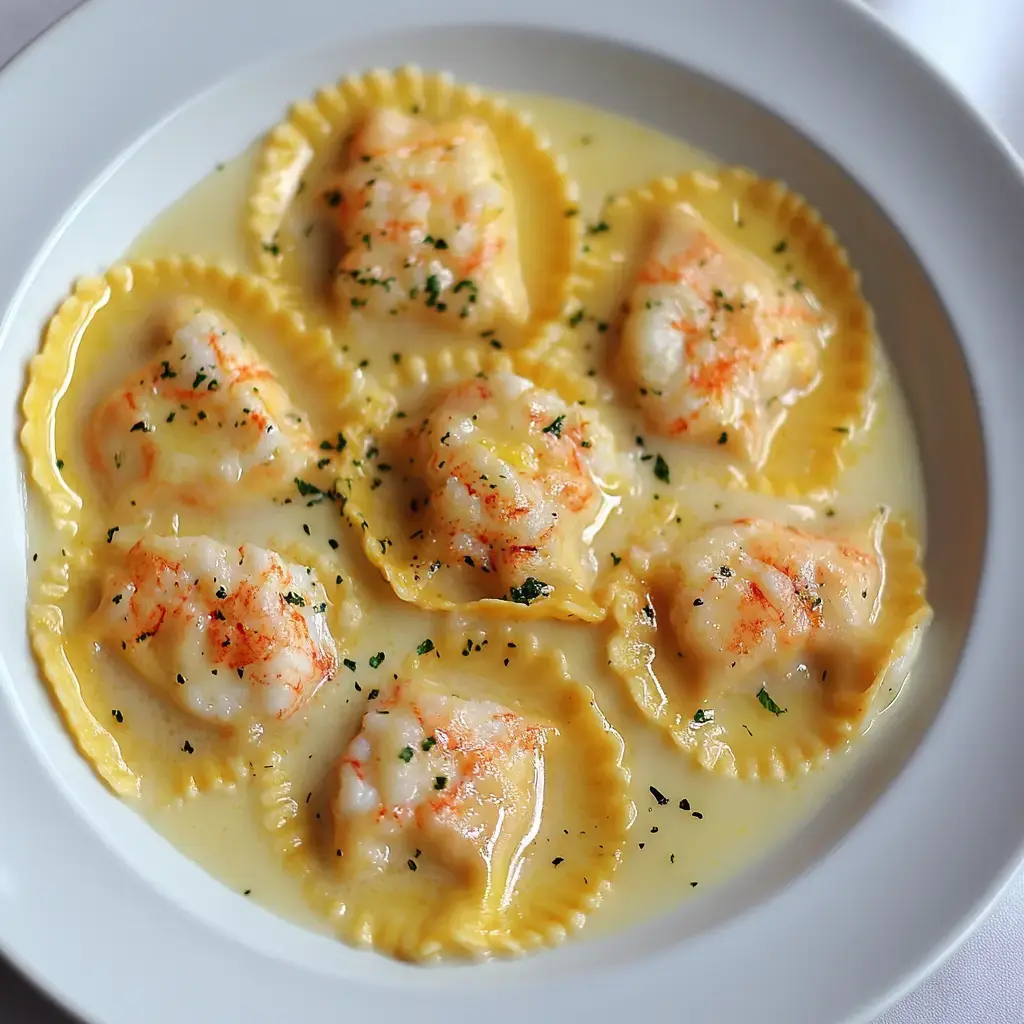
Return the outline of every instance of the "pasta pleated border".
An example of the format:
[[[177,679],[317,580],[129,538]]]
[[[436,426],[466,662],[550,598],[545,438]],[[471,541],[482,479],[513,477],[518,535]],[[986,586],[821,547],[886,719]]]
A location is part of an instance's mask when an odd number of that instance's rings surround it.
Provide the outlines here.
[[[625,261],[615,239],[624,232],[634,232],[660,209],[685,202],[706,217],[709,203],[725,194],[732,197],[740,219],[756,216],[770,220],[785,243],[785,252],[756,253],[772,265],[791,262],[794,272],[835,319],[835,331],[824,348],[821,379],[814,389],[792,405],[774,437],[764,466],[745,472],[750,488],[788,498],[830,492],[854,445],[869,423],[878,372],[874,314],[861,292],[860,278],[834,233],[814,207],[780,181],[761,178],[745,168],[731,167],[714,172],[693,172],[664,177],[610,199],[602,210],[599,232],[589,235],[577,270],[568,321],[559,326],[559,346],[577,349],[587,307],[626,293],[629,282],[620,281],[615,289],[616,269]],[[619,335],[617,328],[595,337],[592,342],[599,350]],[[615,303],[605,314],[614,322],[621,314]]]
[[[560,618],[594,622],[604,619],[606,608],[596,597],[595,587],[579,588],[565,595],[556,594],[526,605],[491,597],[458,604],[438,593],[429,580],[414,580],[415,572],[404,567],[404,560],[391,558],[393,529],[382,531],[378,524],[387,512],[376,507],[369,475],[357,467],[348,478],[338,481],[335,487],[344,499],[344,513],[350,526],[358,532],[365,556],[379,570],[400,599],[430,611],[458,610],[489,616],[501,616],[517,620]],[[570,404],[580,402],[595,408],[596,388],[592,380],[571,370],[565,357],[539,357],[534,354],[449,346],[427,356],[405,356],[383,380],[399,407],[411,391],[421,393],[436,387],[446,387],[494,373],[509,372],[522,375],[540,388],[550,389]],[[604,481],[613,490],[622,486],[623,481],[616,478]]]
[[[152,291],[154,296],[198,291],[217,300],[229,317],[234,310],[266,320],[294,351],[296,365],[336,398],[340,424],[355,439],[355,429],[386,420],[390,401],[362,371],[351,366],[334,344],[330,332],[323,328],[308,331],[301,316],[283,307],[277,294],[262,279],[192,257],[170,257],[116,265],[101,276],[81,279],[48,323],[40,352],[31,360],[22,407],[24,420],[20,438],[30,473],[50,512],[60,553],[40,565],[36,582],[30,587],[27,619],[30,641],[38,664],[76,745],[109,787],[123,797],[141,794],[141,780],[124,758],[116,738],[89,707],[65,649],[65,603],[76,580],[95,571],[96,553],[80,536],[83,499],[64,479],[64,468],[56,453],[54,423],[58,406],[71,380],[76,355],[96,314],[130,293]],[[208,759],[197,759],[169,788],[181,798],[242,782],[251,774],[247,756],[228,754]]]
[[[564,872],[542,897],[489,920],[469,918],[450,934],[435,927],[440,915],[425,914],[420,921],[405,919],[395,907],[375,908],[360,904],[358,888],[332,878],[329,867],[316,854],[310,806],[295,794],[284,756],[278,756],[273,769],[261,776],[262,819],[287,870],[300,878],[304,895],[312,908],[330,920],[340,938],[352,944],[414,961],[434,961],[447,954],[475,959],[518,954],[559,943],[583,927],[587,916],[599,907],[619,863],[621,847],[635,810],[627,794],[629,774],[623,766],[624,744],[598,706],[593,690],[572,678],[564,654],[544,648],[536,636],[510,625],[491,630],[468,627],[460,632],[454,626],[447,629],[429,653],[412,655],[403,664],[401,676],[424,676],[447,659],[461,663],[467,632],[474,641],[473,666],[483,659],[493,659],[502,673],[501,659],[514,658],[519,670],[503,704],[522,714],[543,717],[573,740],[573,749],[588,752],[577,761],[588,778],[584,788],[585,799],[576,804],[594,852],[590,863],[573,865],[585,884],[566,888]],[[530,859],[544,858],[537,846]],[[339,757],[348,743],[339,743]],[[518,884],[530,888],[530,878]]]
[[[881,546],[885,568],[881,608],[871,639],[864,646],[855,672],[831,671],[832,684],[822,684],[820,703],[812,710],[815,728],[784,743],[758,737],[721,724],[719,712],[698,722],[698,713],[706,702],[700,693],[681,694],[679,685],[665,687],[658,677],[659,646],[666,657],[657,622],[643,610],[648,607],[649,584],[624,567],[610,582],[608,590],[611,628],[607,648],[610,668],[619,676],[639,714],[666,732],[696,767],[734,777],[782,780],[819,766],[834,751],[844,746],[863,722],[888,671],[912,651],[933,615],[925,597],[925,577],[920,565],[920,548],[901,522],[890,519],[881,530]]]
[[[378,68],[361,75],[350,75],[317,91],[312,99],[295,102],[286,118],[269,131],[262,146],[248,204],[247,228],[252,261],[267,279],[279,279],[290,254],[279,238],[289,206],[298,193],[306,170],[325,150],[373,107],[395,106],[436,118],[474,117],[482,121],[493,131],[501,150],[529,156],[536,181],[536,199],[544,208],[537,218],[554,227],[547,259],[551,264],[543,279],[549,282],[542,298],[530,295],[530,315],[522,334],[527,349],[540,352],[558,337],[551,325],[563,316],[575,281],[574,272],[581,230],[578,218],[567,214],[578,203],[579,187],[567,176],[565,159],[553,152],[550,141],[533,130],[530,116],[511,107],[505,99],[457,82],[450,73],[427,73],[412,64],[392,71]]]

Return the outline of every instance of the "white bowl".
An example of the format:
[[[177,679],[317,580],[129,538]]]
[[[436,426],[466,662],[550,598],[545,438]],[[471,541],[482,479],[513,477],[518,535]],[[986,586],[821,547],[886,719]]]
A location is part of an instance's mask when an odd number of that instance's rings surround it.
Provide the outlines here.
[[[295,99],[350,70],[415,61],[486,85],[566,95],[623,113],[788,182],[825,212],[859,267],[916,424],[928,495],[928,574],[936,619],[918,670],[924,697],[870,749],[847,786],[792,841],[716,892],[623,934],[485,968],[420,970],[362,953],[284,922],[215,883],[107,791],[76,752],[37,675],[25,636],[25,484],[0,490],[0,563],[6,583],[0,632],[0,947],[28,974],[87,1019],[110,1022],[275,1022],[347,1013],[371,1021],[435,1014],[440,1000],[448,1021],[627,1017],[796,1024],[867,1018],[934,964],[982,913],[1020,860],[1024,834],[1024,702],[1017,580],[1024,565],[1018,507],[1024,495],[1024,287],[1024,181],[1009,151],[950,88],[859,7],[839,0],[631,0],[627,6],[572,0],[440,0],[351,6],[328,0],[92,0],[0,75],[0,224],[0,401],[11,430],[0,450],[0,480],[24,480],[16,438],[25,362],[38,344],[39,330],[75,277],[111,264],[143,226],[222,158],[243,149]]]

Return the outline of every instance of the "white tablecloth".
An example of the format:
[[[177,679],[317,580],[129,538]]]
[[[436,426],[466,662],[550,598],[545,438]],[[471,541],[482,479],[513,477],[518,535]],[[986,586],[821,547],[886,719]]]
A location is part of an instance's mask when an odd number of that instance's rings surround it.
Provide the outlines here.
[[[970,99],[986,112],[1020,151],[1024,153],[1024,0],[873,0],[874,6],[957,82]],[[878,1019],[877,1024],[1022,1024],[1024,1020],[1024,874],[1020,875],[996,909],[959,950],[928,979]],[[0,65],[74,5],[77,0],[0,0]],[[0,1023],[5,1024],[71,1024],[66,1016],[54,1008],[0,961]]]

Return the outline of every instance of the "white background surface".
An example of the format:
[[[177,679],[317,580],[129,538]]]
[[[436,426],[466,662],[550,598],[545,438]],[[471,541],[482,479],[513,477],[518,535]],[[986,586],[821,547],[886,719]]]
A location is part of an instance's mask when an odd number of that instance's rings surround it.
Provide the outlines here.
[[[986,113],[1024,153],[1024,4],[1018,0],[875,0],[875,6],[945,70]],[[993,914],[955,955],[918,989],[878,1019],[878,1024],[1020,1024],[1024,1019],[1024,877],[1020,875]],[[73,6],[77,0],[0,0],[0,66],[26,43]],[[0,1024],[68,1024],[68,1018],[53,1008],[0,962]]]

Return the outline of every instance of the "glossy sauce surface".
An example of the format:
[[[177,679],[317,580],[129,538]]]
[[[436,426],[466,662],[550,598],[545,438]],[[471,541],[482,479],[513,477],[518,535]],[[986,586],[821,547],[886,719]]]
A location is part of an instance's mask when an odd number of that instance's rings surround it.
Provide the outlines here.
[[[606,666],[603,628],[546,621],[532,625],[544,644],[566,652],[574,677],[594,687],[603,711],[623,736],[636,816],[611,893],[586,925],[588,934],[641,919],[697,893],[758,858],[807,821],[841,782],[850,757],[836,755],[824,770],[784,783],[742,783],[694,769],[668,739],[642,720]],[[301,505],[248,509],[217,535],[226,542],[264,544],[274,535],[309,528],[309,545],[328,556],[330,539],[341,540],[340,561],[352,578],[363,609],[363,626],[350,653],[358,671],[343,671],[298,714],[298,741],[310,765],[310,787],[328,771],[357,728],[364,704],[355,687],[372,687],[391,679],[391,670],[449,617],[419,611],[397,600],[373,568],[365,563],[331,506],[306,508]],[[309,927],[326,931],[330,927],[307,907],[297,881],[283,870],[263,825],[257,785],[238,791],[205,795],[175,807],[143,806],[152,823],[181,850],[234,889]],[[593,223],[605,196],[662,174],[715,166],[712,159],[685,144],[609,114],[561,100],[523,95],[512,99],[533,112],[537,126],[567,158],[570,172],[580,185],[580,216]],[[881,381],[864,450],[840,480],[838,492],[826,507],[809,505],[787,510],[788,516],[812,523],[820,516],[862,520],[883,504],[904,519],[923,541],[923,494],[913,433],[899,391],[886,372]],[[247,263],[243,233],[246,194],[255,161],[255,148],[220,167],[146,229],[127,255],[132,259],[188,253],[245,267]],[[702,520],[771,513],[773,504],[765,499],[708,485],[676,494]],[[132,696],[133,680],[123,663],[104,662],[113,690],[123,694],[125,713],[146,717],[149,704]],[[600,536],[599,559],[626,547],[631,524],[614,508]],[[400,345],[399,329],[384,323],[371,344],[380,359]],[[545,829],[537,840],[548,860],[561,856],[558,830]],[[178,527],[182,534],[210,529],[209,517],[184,513]],[[112,337],[104,373],[115,379],[128,369],[118,363],[117,341]],[[635,452],[637,486],[650,491],[657,483]],[[33,551],[45,547],[45,528],[39,515]],[[145,731],[158,737],[162,726],[154,719]],[[384,652],[385,662],[370,669],[370,657]],[[884,707],[895,695],[882,691],[878,699]]]

